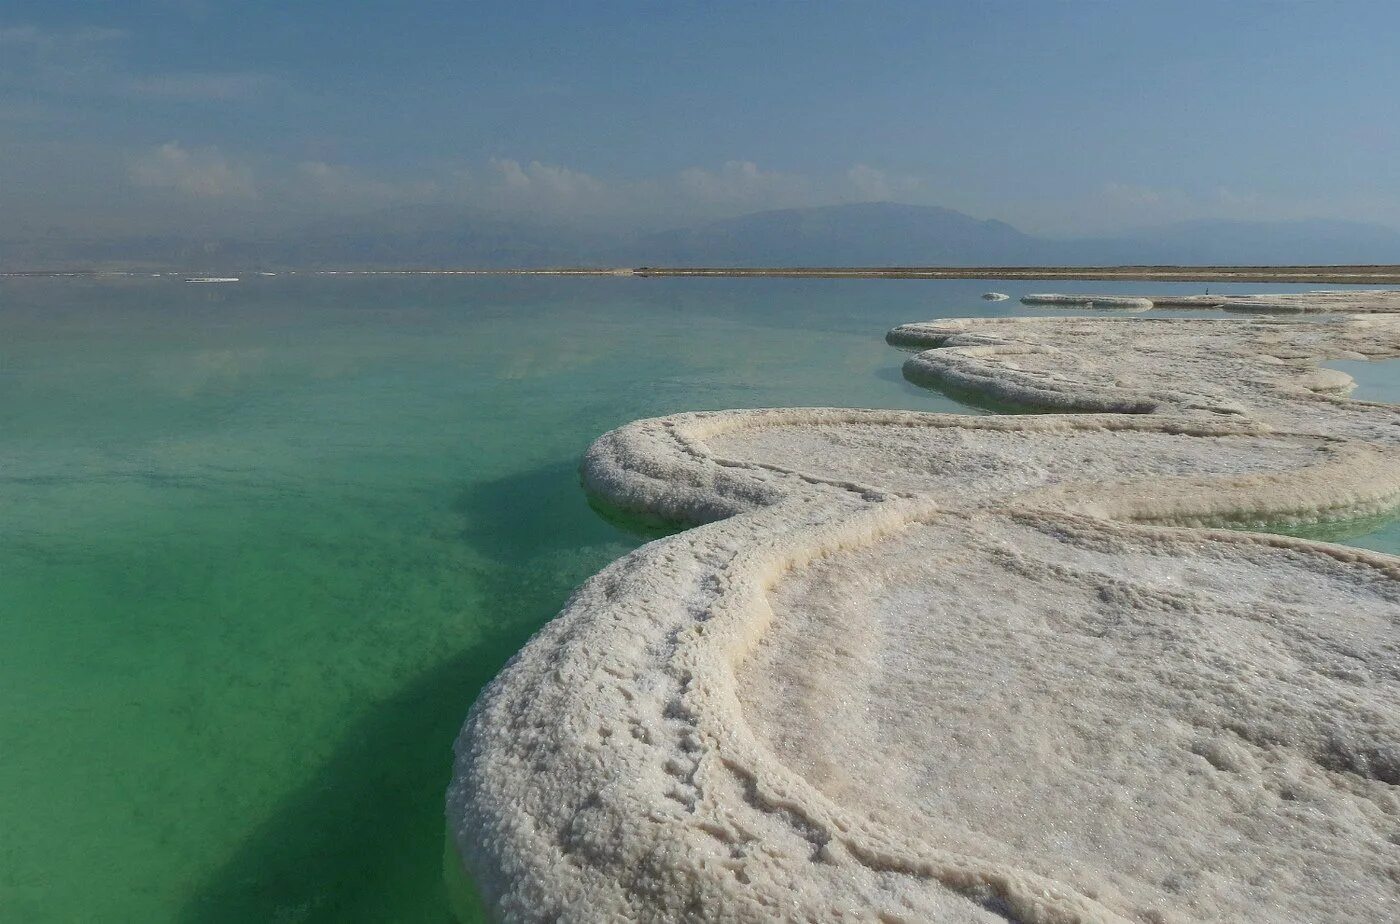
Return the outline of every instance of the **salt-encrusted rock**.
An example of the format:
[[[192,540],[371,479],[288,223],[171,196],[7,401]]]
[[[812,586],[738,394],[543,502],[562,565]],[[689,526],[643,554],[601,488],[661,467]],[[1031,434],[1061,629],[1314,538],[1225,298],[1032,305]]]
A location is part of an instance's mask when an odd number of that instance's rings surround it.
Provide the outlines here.
[[[990,301],[1002,301],[1007,300],[1011,297],[1007,294],[996,292],[987,292],[982,295],[982,299]]]
[[[614,507],[703,525],[645,546],[590,580],[477,700],[459,741],[447,817],[456,848],[495,915],[510,921],[866,920],[974,922],[1394,921],[1400,913],[1393,821],[1400,812],[1400,558],[1334,546],[1181,524],[1263,524],[1380,511],[1400,497],[1396,409],[1341,399],[1347,381],[1319,373],[1315,361],[1333,355],[1396,355],[1395,326],[1347,320],[1336,325],[1054,320],[933,322],[892,331],[891,342],[932,348],[914,358],[933,381],[1065,408],[1137,412],[1070,416],[976,417],[825,408],[697,413],[637,422],[598,439],[582,466],[586,488]]]

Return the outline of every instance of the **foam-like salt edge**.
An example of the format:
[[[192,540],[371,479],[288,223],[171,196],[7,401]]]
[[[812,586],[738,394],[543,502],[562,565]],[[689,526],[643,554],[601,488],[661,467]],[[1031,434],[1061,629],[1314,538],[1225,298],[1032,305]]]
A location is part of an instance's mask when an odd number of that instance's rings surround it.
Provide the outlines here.
[[[1047,319],[942,321],[896,329],[890,342],[923,347],[910,378],[1104,415],[987,417],[822,409],[694,413],[637,422],[599,438],[581,467],[586,488],[616,507],[704,525],[643,547],[592,578],[480,696],[460,736],[448,805],[450,835],[487,902],[502,920],[826,920],[841,917],[953,921],[1394,920],[1400,898],[1385,833],[1400,806],[1394,698],[1400,694],[1400,558],[1319,543],[1180,525],[1301,521],[1386,509],[1400,496],[1396,408],[1341,399],[1347,382],[1316,371],[1319,358],[1400,353],[1396,327],[1349,318],[1335,324]],[[995,642],[1019,613],[1038,632],[1081,632],[1011,697],[934,659],[880,628],[958,622],[959,640]],[[1110,666],[1130,658],[1155,666],[1161,734],[1050,715],[1055,741],[1021,719],[1056,675],[1104,678],[1075,688],[1086,709],[1132,725],[1136,692]],[[1248,650],[1167,630],[1182,613],[1208,627],[1235,622],[1287,645],[1286,655],[1261,659]],[[1124,740],[1151,742],[1168,788],[1170,863],[1152,822],[1154,775],[1113,757]],[[864,677],[900,676],[943,697],[902,699],[873,680],[853,693],[873,697],[861,710],[812,698],[810,692]],[[939,742],[975,764],[955,780],[918,772],[919,741]],[[1005,783],[1033,784],[1037,759],[1061,789],[998,798],[1000,761],[1030,762]],[[973,746],[954,707],[978,710],[977,729],[1002,729],[1027,752]],[[909,747],[911,754],[863,767],[849,756],[874,747]],[[782,653],[819,630],[833,641],[785,659]],[[1018,827],[1014,800],[1029,798],[1035,817]],[[875,579],[884,562],[913,562]]]

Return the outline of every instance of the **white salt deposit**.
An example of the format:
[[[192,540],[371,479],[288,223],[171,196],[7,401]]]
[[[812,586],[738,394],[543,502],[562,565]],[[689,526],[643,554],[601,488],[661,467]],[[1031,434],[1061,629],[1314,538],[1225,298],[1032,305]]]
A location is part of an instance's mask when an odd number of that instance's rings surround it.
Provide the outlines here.
[[[1011,297],[1007,294],[996,292],[987,292],[982,295],[982,299],[990,301],[1002,301],[1007,300]]]
[[[1021,302],[1026,305],[1035,306],[1070,308],[1107,308],[1137,311],[1151,310],[1154,306],[1152,299],[1141,297],[1098,295],[1033,294],[1022,297]]]
[[[1067,411],[1242,416],[1287,429],[1395,443],[1400,442],[1400,408],[1343,399],[1355,382],[1343,372],[1319,368],[1319,362],[1334,359],[1382,359],[1400,356],[1400,315],[1376,314],[1364,316],[1347,315],[1316,322],[1271,319],[1241,320],[1173,319],[1061,319],[1039,318],[949,320],[903,325],[886,337],[893,345],[931,348],[904,363],[905,377],[922,384],[950,388],[997,402]]]
[[[1182,308],[1219,308],[1226,311],[1267,314],[1322,313],[1346,313],[1359,314],[1400,312],[1400,290],[1327,290],[1295,293],[1236,295],[1208,295],[1151,297],[1154,307],[1159,309]]]
[[[1378,317],[1326,323],[1045,319],[943,321],[897,329],[891,342],[935,348],[911,358],[910,378],[1061,408],[1134,413],[981,417],[831,409],[706,412],[636,422],[597,440],[582,466],[587,489],[615,507],[705,525],[647,545],[593,577],[481,695],[460,737],[447,817],[460,858],[501,920],[852,920],[981,922],[1392,921],[1400,918],[1395,825],[1400,798],[1400,558],[1323,544],[1180,524],[1258,524],[1376,512],[1400,499],[1400,426],[1395,408],[1342,399],[1348,380],[1317,370],[1318,359],[1400,354],[1400,326]]]
[[[1231,312],[1265,314],[1329,313],[1400,313],[1400,290],[1327,290],[1290,293],[1235,295],[1208,294],[1161,296],[1113,296],[1074,294],[1033,294],[1020,299],[1026,305],[1072,308],[1125,308],[1138,310],[1157,309],[1220,309]]]
[[[735,671],[740,708],[761,749],[842,810],[880,823],[891,836],[1042,876],[1095,901],[1097,919],[1113,914],[1135,921],[1383,921],[1400,913],[1392,838],[1400,768],[1400,668],[1393,657],[1400,640],[1400,583],[1395,570],[1272,546],[1242,535],[1191,536],[1038,517],[934,518],[872,545],[828,557],[779,582],[768,598],[774,614],[768,631]]]

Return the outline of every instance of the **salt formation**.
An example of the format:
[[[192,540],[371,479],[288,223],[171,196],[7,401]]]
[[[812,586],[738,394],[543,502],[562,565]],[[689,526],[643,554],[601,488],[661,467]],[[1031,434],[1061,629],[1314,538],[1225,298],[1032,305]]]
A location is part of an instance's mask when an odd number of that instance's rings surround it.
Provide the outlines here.
[[[1119,320],[1030,318],[949,320],[903,325],[886,335],[891,344],[906,347],[939,347],[919,353],[904,364],[904,376],[917,383],[953,389],[994,402],[1063,411],[1197,415],[1250,418],[1273,426],[1395,444],[1400,441],[1400,408],[1345,399],[1354,382],[1347,374],[1317,365],[1329,359],[1382,359],[1400,356],[1400,315],[1340,316],[1312,323],[1263,318],[1250,320],[1178,319]]]
[[[1259,525],[1380,511],[1400,500],[1400,412],[1342,398],[1348,380],[1315,367],[1321,358],[1400,355],[1400,318],[1345,318],[1330,322],[1042,319],[938,321],[891,331],[891,342],[926,348],[905,366],[914,380],[1088,414],[987,417],[832,409],[705,412],[639,421],[601,437],[581,470],[592,494],[625,511],[703,525],[642,547],[589,580],[479,698],[459,739],[447,815],[457,851],[496,915],[505,920],[855,920],[976,922],[1395,921],[1400,915],[1395,826],[1400,804],[1400,558],[1284,537],[1201,528],[1202,524]]]
[[[1147,310],[1188,309],[1220,309],[1231,312],[1265,314],[1324,313],[1348,313],[1359,314],[1400,312],[1400,290],[1327,290],[1292,293],[1236,295],[1213,295],[1207,294],[1139,297],[1051,294],[1028,295],[1020,300],[1026,305],[1073,308],[1123,308]]]
[[[1155,305],[1151,299],[1139,297],[1096,295],[1032,294],[1022,297],[1021,302],[1026,305],[1071,308],[1110,308],[1137,311],[1151,310]]]
[[[1001,301],[1008,300],[1010,296],[1003,293],[995,292],[987,292],[982,295],[982,299],[990,301]]]

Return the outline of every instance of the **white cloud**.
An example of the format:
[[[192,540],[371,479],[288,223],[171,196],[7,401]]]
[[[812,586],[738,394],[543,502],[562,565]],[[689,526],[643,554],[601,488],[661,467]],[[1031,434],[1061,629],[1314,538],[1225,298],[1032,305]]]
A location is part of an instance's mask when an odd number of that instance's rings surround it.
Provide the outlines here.
[[[927,185],[917,177],[890,173],[866,164],[855,164],[828,174],[800,174],[764,168],[752,160],[734,159],[715,167],[696,166],[650,178],[605,179],[571,166],[503,157],[493,158],[474,174],[458,163],[410,170],[368,172],[356,166],[323,160],[280,161],[173,141],[149,149],[126,161],[127,177],[137,186],[170,196],[199,204],[202,216],[214,220],[221,213],[216,202],[234,206],[226,213],[241,220],[303,221],[316,216],[350,215],[409,205],[455,206],[535,219],[563,225],[639,229],[668,228],[760,210],[876,200],[919,201],[928,197]]]
[[[717,172],[694,166],[680,172],[677,182],[682,193],[701,204],[721,207],[748,206],[756,208],[770,208],[799,204],[811,195],[810,180],[799,175],[763,170],[753,161],[729,160]]]
[[[575,199],[603,194],[605,190],[605,184],[589,174],[561,166],[532,161],[526,167],[512,159],[493,158],[490,165],[498,171],[506,188],[517,192],[554,199]]]
[[[888,200],[891,195],[890,185],[884,172],[863,164],[856,164],[847,171],[847,177],[859,195],[865,198],[873,200]]]
[[[846,173],[846,177],[857,198],[869,201],[884,201],[908,199],[919,195],[925,188],[925,183],[920,177],[892,174],[865,164],[855,164]]]
[[[530,179],[517,161],[508,159],[499,159],[493,158],[491,164],[500,174],[505,185],[508,189],[525,190],[530,187]]]
[[[191,197],[202,199],[253,199],[258,195],[250,170],[230,161],[216,148],[188,149],[174,141],[159,146],[134,160],[129,168],[132,181],[143,187],[174,190]]]

